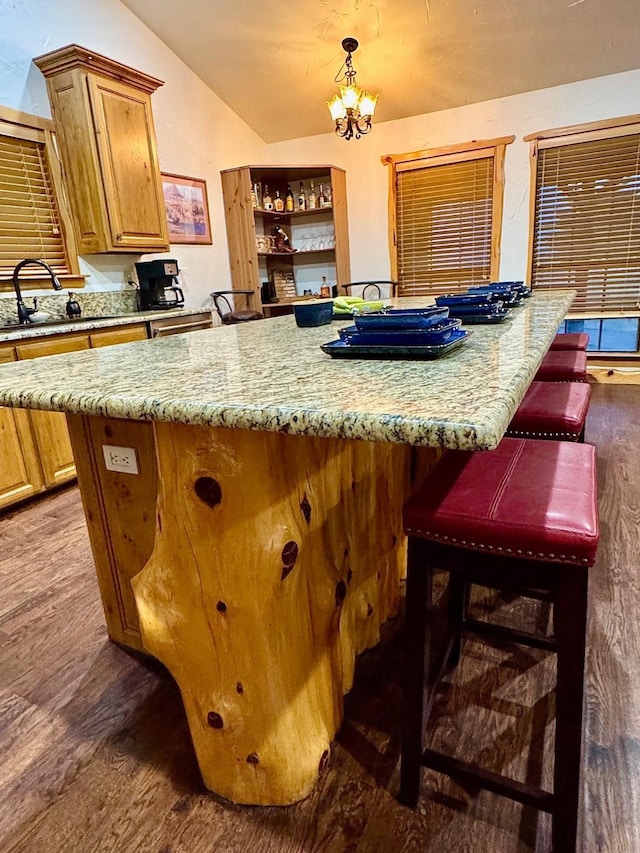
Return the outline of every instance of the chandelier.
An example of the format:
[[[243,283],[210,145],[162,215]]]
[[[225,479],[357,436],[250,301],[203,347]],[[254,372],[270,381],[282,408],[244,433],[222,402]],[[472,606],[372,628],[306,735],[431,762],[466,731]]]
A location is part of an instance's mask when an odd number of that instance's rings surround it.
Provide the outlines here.
[[[351,36],[342,40],[342,47],[348,54],[334,81],[339,84],[344,79],[344,85],[339,85],[339,92],[327,103],[331,116],[335,123],[335,133],[349,141],[353,136],[357,139],[371,130],[372,126],[371,120],[375,111],[378,95],[373,96],[369,93],[360,89],[356,82],[356,73],[352,64],[352,53],[358,48],[358,41]],[[344,67],[344,75],[340,76]]]

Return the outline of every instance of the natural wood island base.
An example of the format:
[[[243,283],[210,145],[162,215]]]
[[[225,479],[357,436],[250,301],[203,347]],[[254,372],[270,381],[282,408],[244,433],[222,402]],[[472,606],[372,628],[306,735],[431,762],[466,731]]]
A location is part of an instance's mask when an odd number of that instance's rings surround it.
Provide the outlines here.
[[[135,646],[136,627],[126,588],[131,578],[144,649],[164,663],[179,684],[205,786],[235,803],[287,805],[303,798],[312,791],[342,718],[343,693],[352,686],[355,654],[379,641],[379,626],[397,611],[405,557],[400,510],[410,488],[412,451],[409,446],[295,436],[264,432],[69,416],[80,482],[111,637]],[[100,445],[105,443],[136,447],[141,472],[136,476],[106,471]],[[438,452],[426,449],[417,454],[421,474],[434,464]],[[157,513],[152,508],[158,482]]]

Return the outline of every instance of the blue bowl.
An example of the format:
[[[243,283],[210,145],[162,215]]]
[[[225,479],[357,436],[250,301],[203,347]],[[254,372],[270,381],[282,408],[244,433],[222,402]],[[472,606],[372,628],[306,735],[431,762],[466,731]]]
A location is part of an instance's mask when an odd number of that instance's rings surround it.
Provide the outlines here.
[[[331,323],[333,316],[333,299],[325,299],[323,300],[307,300],[292,303],[296,324],[300,327],[314,327]]]

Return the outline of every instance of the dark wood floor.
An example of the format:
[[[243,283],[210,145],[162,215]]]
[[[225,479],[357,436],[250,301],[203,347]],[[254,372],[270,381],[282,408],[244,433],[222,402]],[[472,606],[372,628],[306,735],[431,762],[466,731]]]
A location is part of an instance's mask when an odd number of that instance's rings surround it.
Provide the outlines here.
[[[415,813],[396,803],[399,720],[399,619],[389,625],[382,645],[360,657],[356,685],[346,700],[346,720],[316,792],[304,802],[286,809],[235,807],[206,792],[199,777],[177,688],[160,666],[126,652],[107,641],[78,492],[73,487],[0,519],[0,850],[59,853],[151,851],[285,853],[320,851],[426,851],[499,853],[549,850],[549,818],[487,793],[464,789],[435,774],[425,774],[424,794]],[[640,387],[596,385],[588,421],[586,439],[598,445],[602,543],[591,586],[582,843],[583,851],[640,852],[640,581]],[[436,742],[481,759],[493,769],[548,783],[548,755],[553,736],[553,659],[542,652],[468,643],[456,676],[439,697]],[[496,602],[490,593],[480,591],[478,607],[496,607],[523,621],[542,618],[535,603]],[[515,745],[533,734],[533,749]]]

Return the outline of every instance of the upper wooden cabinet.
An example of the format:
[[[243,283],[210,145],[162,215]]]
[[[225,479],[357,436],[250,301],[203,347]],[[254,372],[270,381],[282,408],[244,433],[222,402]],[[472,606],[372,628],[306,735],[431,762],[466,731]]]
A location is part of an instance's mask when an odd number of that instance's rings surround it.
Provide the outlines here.
[[[76,45],[70,45],[33,59],[46,78],[76,234],[78,253],[84,253],[166,251],[169,245],[151,105],[151,95],[163,82],[159,80]]]

